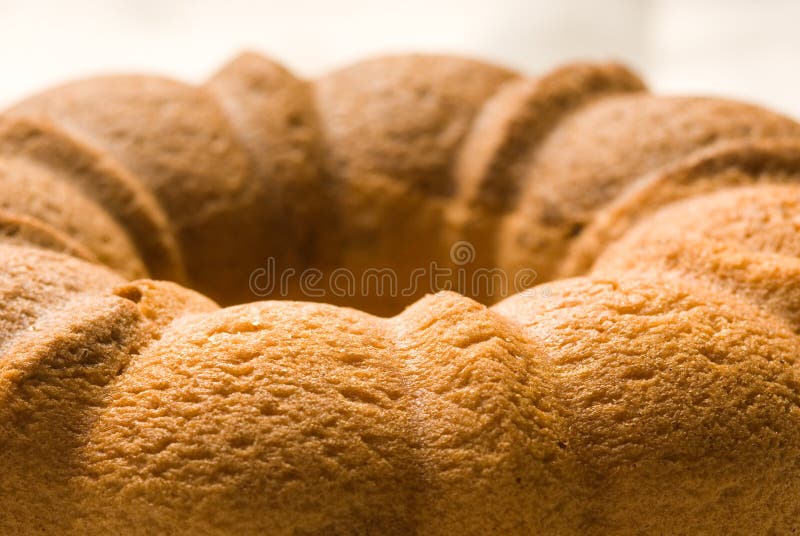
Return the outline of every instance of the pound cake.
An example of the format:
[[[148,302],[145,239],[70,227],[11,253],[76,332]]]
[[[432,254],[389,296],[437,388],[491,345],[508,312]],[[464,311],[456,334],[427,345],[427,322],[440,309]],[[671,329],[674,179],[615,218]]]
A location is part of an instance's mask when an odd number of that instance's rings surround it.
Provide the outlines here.
[[[23,100],[0,115],[0,534],[461,535],[794,534],[800,525],[800,123],[760,107],[720,98],[654,96],[633,72],[617,64],[571,64],[534,78],[479,61],[448,56],[410,55],[371,59],[308,81],[261,55],[246,52],[198,87],[155,76],[106,76],[66,84]],[[466,295],[419,286],[411,292],[336,294],[324,274],[390,269],[402,282],[431,263],[465,272],[533,270],[537,284],[508,297],[487,288]],[[321,273],[322,297],[308,294],[295,278],[276,300],[258,301],[251,276],[269,258],[282,270]],[[453,244],[469,244],[469,263],[453,256]]]

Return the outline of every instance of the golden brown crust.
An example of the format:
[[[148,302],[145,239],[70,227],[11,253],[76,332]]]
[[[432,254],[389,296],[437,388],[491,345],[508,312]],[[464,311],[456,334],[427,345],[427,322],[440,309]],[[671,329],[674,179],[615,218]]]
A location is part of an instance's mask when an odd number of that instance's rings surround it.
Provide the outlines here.
[[[617,66],[572,66],[531,83],[502,68],[459,58],[412,56],[371,60],[306,83],[269,60],[247,53],[199,88],[155,77],[112,77],[75,83],[28,100],[0,122],[0,170],[34,174],[35,191],[21,196],[8,220],[25,240],[0,245],[0,532],[19,534],[566,534],[786,534],[800,530],[800,288],[798,123],[757,107],[716,99],[657,97],[644,92],[636,76]],[[109,265],[145,266],[156,276],[189,274],[190,281],[228,301],[246,296],[244,277],[261,256],[275,254],[295,268],[392,268],[401,276],[432,261],[463,266],[449,257],[453,240],[471,240],[479,267],[533,267],[549,278],[576,237],[578,248],[596,234],[609,243],[591,275],[538,286],[488,307],[452,292],[426,296],[390,319],[328,304],[267,301],[220,309],[212,300],[176,284],[143,279],[129,281],[105,268],[55,251],[74,242]],[[87,214],[46,214],[36,205],[51,185]],[[340,299],[389,314],[427,290],[414,294]],[[119,258],[105,251],[85,223],[94,214],[108,214]],[[56,226],[63,222],[77,230],[62,237]],[[0,182],[0,191],[13,192],[14,179]]]
[[[538,149],[536,159],[528,169],[517,211],[508,215],[497,233],[497,265],[511,272],[532,264],[545,281],[557,276],[561,261],[567,254],[570,245],[594,219],[596,213],[637,181],[664,166],[677,165],[702,148],[715,143],[737,140],[748,142],[783,136],[797,138],[800,133],[800,126],[793,120],[751,105],[722,99],[691,97],[663,97],[642,93],[608,96],[565,118]]]
[[[416,55],[382,57],[356,64],[311,81],[303,81],[269,59],[250,53],[238,57],[199,88],[152,76],[104,77],[65,85],[23,101],[9,112],[35,125],[55,124],[75,138],[73,152],[102,151],[115,176],[135,177],[138,187],[159,201],[176,241],[158,238],[176,262],[183,258],[191,285],[224,304],[252,299],[251,276],[274,260],[277,274],[295,274],[274,289],[274,297],[309,298],[357,306],[377,314],[394,314],[432,288],[429,283],[412,285],[420,269],[461,269],[470,280],[476,272],[500,269],[511,275],[533,268],[541,282],[559,273],[561,260],[600,210],[633,183],[665,167],[679,166],[704,146],[735,140],[759,142],[769,137],[798,137],[800,128],[794,121],[755,106],[713,98],[667,98],[650,95],[636,76],[620,65],[573,64],[536,79],[525,79],[508,69],[457,57]],[[363,281],[371,271],[392,270],[392,293],[362,284],[355,295],[336,291],[334,274],[343,268],[356,281]],[[467,266],[454,265],[450,248],[464,240],[471,242],[475,257]],[[321,274],[316,296],[302,288],[301,275],[310,269]],[[175,279],[152,265],[166,256],[149,254],[142,257],[153,275]],[[122,220],[133,239],[164,234],[145,230]],[[461,288],[486,302],[494,299],[488,291]],[[439,284],[457,289],[455,275]],[[165,221],[148,212],[149,222]]]
[[[427,298],[393,319],[381,319],[348,309],[299,302],[263,302],[218,310],[196,296],[162,302],[160,291],[147,282],[76,298],[46,311],[36,323],[47,337],[17,337],[3,370],[24,405],[4,401],[0,422],[17,422],[5,439],[0,482],[9,485],[49,483],[46,494],[16,496],[9,511],[22,531],[59,527],[61,532],[257,534],[268,530],[274,533],[482,534],[498,531],[511,534],[629,534],[634,526],[659,533],[791,530],[797,518],[800,382],[795,368],[799,340],[787,324],[757,306],[673,277],[630,273],[621,278],[572,279],[549,285],[549,292],[521,294],[490,309],[450,292]],[[42,435],[59,417],[83,424],[46,438]],[[155,318],[173,317],[166,323],[148,321],[149,302],[162,304]],[[55,505],[67,518],[38,510]]]
[[[467,201],[495,212],[502,212],[517,201],[517,194],[525,172],[538,145],[565,116],[592,101],[612,94],[645,91],[645,85],[635,74],[619,64],[576,64],[561,67],[541,78],[516,80],[506,84],[486,102],[458,153],[457,175],[460,182],[461,194]]]
[[[79,242],[72,239],[69,235],[65,234],[35,218],[0,209],[0,242],[8,244],[39,247],[43,249],[60,252],[80,259],[92,262],[97,262],[96,257]]]
[[[83,259],[97,261],[111,268],[125,277],[133,279],[147,276],[148,272],[128,234],[100,204],[89,198],[73,184],[64,180],[50,169],[26,158],[7,157],[0,160],[0,206],[6,211],[24,215],[27,219],[39,222],[39,226],[46,225],[61,235],[59,242],[64,243],[66,237],[71,244],[68,249],[54,247],[53,249],[73,254]]]
[[[514,72],[478,61],[454,57],[426,55],[377,57],[331,73],[315,81],[316,104],[322,130],[324,175],[334,223],[319,228],[322,264],[315,266],[327,272],[338,267],[349,269],[359,280],[367,270],[391,268],[402,286],[407,286],[413,272],[434,262],[449,267],[452,228],[447,213],[457,188],[454,172],[455,154],[467,135],[475,117],[486,100],[505,83],[518,77]],[[409,294],[376,295],[372,293],[356,297],[358,306],[376,314],[394,314],[429,290],[429,285],[421,285]],[[348,297],[345,302],[328,292],[327,301],[352,304],[354,297]]]
[[[247,239],[247,230],[257,228],[245,220],[249,214],[244,210],[258,184],[248,179],[249,164],[218,104],[206,91],[158,77],[138,76],[116,76],[91,79],[68,84],[23,101],[10,110],[11,116],[24,116],[53,121],[76,138],[99,148],[110,161],[127,169],[155,196],[169,220],[170,228],[181,244],[181,251],[189,281],[195,287],[213,294],[212,278],[228,282],[227,275],[236,271],[236,256],[232,254],[230,235]]]
[[[181,282],[186,280],[184,265],[173,234],[163,213],[150,193],[125,171],[87,145],[78,142],[44,119],[14,118],[5,117],[0,122],[0,155],[16,158],[24,157],[48,168],[62,180],[73,183],[89,198],[97,202],[127,231],[130,241],[134,243],[152,275]]]
[[[49,312],[62,306],[69,301],[94,292],[107,289],[111,285],[119,284],[124,280],[103,267],[81,261],[69,256],[35,247],[0,243],[0,267],[0,294],[3,306],[0,318],[0,348],[4,349],[13,343],[17,337],[30,331],[34,323]]]
[[[225,302],[237,302],[252,300],[252,294],[237,288],[253,269],[263,265],[264,259],[270,256],[281,260],[282,267],[318,265],[319,238],[317,228],[307,222],[330,220],[330,207],[320,169],[320,134],[311,83],[297,78],[281,65],[255,53],[244,53],[227,64],[205,84],[205,88],[216,98],[229,120],[238,138],[248,153],[254,168],[249,180],[259,186],[250,193],[250,206],[243,209],[252,213],[247,225],[253,227],[247,237],[256,247],[252,248],[251,257],[241,257],[248,252],[236,251],[245,272],[234,277],[229,288],[214,293],[224,295]]]
[[[677,274],[681,277],[695,279],[739,295],[785,319],[794,330],[800,330],[800,241],[798,233],[800,206],[800,184],[771,184],[766,182],[751,186],[733,187],[704,195],[700,194],[666,206],[647,217],[604,251],[593,270],[593,274],[609,274],[634,271]],[[780,169],[776,159],[774,171]]]
[[[564,410],[564,457],[574,461],[567,479],[578,479],[569,505],[577,518],[577,527],[567,534],[664,534],[789,533],[797,528],[798,504],[793,498],[800,490],[793,465],[800,455],[799,387],[796,360],[799,339],[788,326],[762,308],[668,274],[639,275],[625,272],[610,276],[570,279],[548,284],[548,293],[519,294],[493,307],[495,311],[523,325],[526,334],[543,342],[560,405]],[[778,481],[782,490],[765,491]]]
[[[585,272],[590,268],[595,259],[608,245],[622,237],[629,228],[663,206],[681,199],[702,195],[719,189],[745,185],[755,182],[796,182],[800,177],[800,142],[796,138],[743,141],[719,143],[698,152],[674,165],[663,168],[644,178],[620,195],[599,212],[591,224],[572,245],[568,254],[562,263],[560,275],[564,277]]]

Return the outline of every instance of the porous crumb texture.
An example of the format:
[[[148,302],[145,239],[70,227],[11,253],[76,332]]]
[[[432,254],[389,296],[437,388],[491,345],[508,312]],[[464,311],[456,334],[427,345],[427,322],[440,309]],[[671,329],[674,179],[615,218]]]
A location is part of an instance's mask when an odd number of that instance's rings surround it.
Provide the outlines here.
[[[573,64],[534,79],[471,59],[415,55],[372,59],[308,82],[260,55],[242,54],[200,87],[152,76],[110,76],[71,83],[24,100],[0,119],[0,534],[239,535],[473,535],[800,534],[800,124],[757,106],[714,98],[653,96],[633,73],[615,64]],[[300,301],[266,301],[219,307],[251,300],[250,275],[271,256],[282,270],[392,268],[401,280],[433,262],[452,267],[451,246],[461,239],[473,245],[476,259],[462,269],[535,270],[542,284],[495,303],[492,295],[425,294],[338,298],[357,309]]]

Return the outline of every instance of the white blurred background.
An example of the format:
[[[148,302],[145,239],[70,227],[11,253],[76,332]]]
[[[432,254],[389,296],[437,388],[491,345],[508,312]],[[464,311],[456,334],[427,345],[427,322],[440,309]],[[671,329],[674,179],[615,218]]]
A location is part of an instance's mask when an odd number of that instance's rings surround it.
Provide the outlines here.
[[[569,59],[590,58],[619,59],[637,68],[658,92],[730,95],[759,102],[800,117],[800,3],[796,0],[751,1],[633,0],[566,0],[547,2],[524,0],[426,0],[362,1],[287,0],[253,1],[128,0],[0,1],[0,105],[6,105],[27,94],[57,82],[99,72],[136,71],[159,72],[198,82],[243,48],[259,50],[278,59],[297,72],[311,76],[371,54],[420,50],[469,54],[500,62],[534,74]]]

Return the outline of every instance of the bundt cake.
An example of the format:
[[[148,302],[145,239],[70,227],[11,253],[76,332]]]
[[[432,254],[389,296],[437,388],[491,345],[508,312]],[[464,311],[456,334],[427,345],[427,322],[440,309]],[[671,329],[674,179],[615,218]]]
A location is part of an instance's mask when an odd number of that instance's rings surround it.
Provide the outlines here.
[[[614,64],[574,64],[534,79],[497,66],[455,57],[410,55],[369,60],[307,82],[260,55],[247,53],[198,87],[154,76],[110,76],[71,83],[29,98],[0,116],[0,534],[293,534],[457,535],[794,534],[800,526],[800,123],[759,107],[716,98],[654,96],[631,71]],[[418,284],[408,291],[337,293],[330,274],[389,270],[402,283],[433,263],[447,274],[437,287],[463,291],[461,277],[534,270],[538,285],[508,297],[488,286],[458,294]],[[252,276],[271,259],[278,274],[314,273],[314,294],[296,278],[262,293]],[[467,258],[453,255],[453,244],[468,244]],[[322,301],[259,300],[260,296]]]

